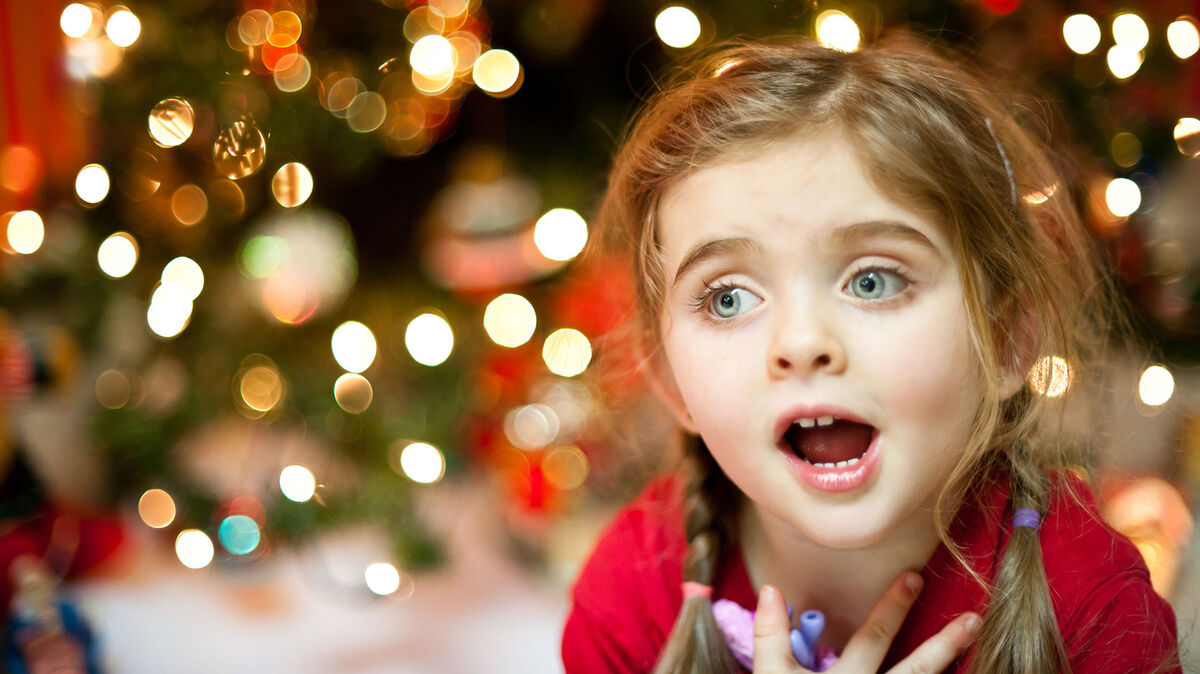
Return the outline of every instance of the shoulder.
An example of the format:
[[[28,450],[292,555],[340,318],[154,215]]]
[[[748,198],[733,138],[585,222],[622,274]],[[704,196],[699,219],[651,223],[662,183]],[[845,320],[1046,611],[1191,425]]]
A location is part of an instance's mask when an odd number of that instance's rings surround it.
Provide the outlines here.
[[[1073,477],[1063,477],[1056,484],[1048,512],[1041,525],[1041,540],[1043,561],[1061,632],[1076,671],[1149,671],[1159,664],[1174,662],[1178,668],[1175,617],[1169,604],[1153,590],[1147,568],[1139,552],[1130,540],[1113,529],[1102,519],[1091,491],[1083,482]]]
[[[677,477],[671,475],[651,481],[637,498],[621,509],[599,537],[572,590],[572,607],[563,633],[562,654],[567,673],[650,671],[674,622],[679,606],[679,587],[682,577],[682,563],[686,550],[683,532],[683,510]]]

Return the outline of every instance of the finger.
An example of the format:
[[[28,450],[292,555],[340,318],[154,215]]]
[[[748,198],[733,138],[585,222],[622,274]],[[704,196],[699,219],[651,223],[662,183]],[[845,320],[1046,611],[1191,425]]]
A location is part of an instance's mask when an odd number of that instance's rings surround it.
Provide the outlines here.
[[[764,585],[760,591],[754,622],[754,674],[776,674],[802,672],[792,655],[789,623],[785,604],[779,591],[771,585]]]
[[[942,671],[948,667],[964,648],[966,648],[977,635],[981,626],[981,619],[976,613],[964,613],[947,625],[935,635],[926,641],[888,673],[907,674],[922,672],[935,672]]]
[[[851,637],[838,663],[849,671],[876,671],[886,655],[893,640],[923,585],[923,580],[919,574],[909,571],[897,578],[872,610],[863,626]]]

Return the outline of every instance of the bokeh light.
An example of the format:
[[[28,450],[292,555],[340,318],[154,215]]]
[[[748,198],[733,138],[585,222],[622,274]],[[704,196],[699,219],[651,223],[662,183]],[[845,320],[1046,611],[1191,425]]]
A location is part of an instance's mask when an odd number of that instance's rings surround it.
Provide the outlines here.
[[[340,408],[352,414],[360,414],[368,409],[373,400],[373,389],[369,381],[361,375],[356,373],[344,373],[335,381],[334,388],[335,400]]]
[[[347,125],[357,133],[369,133],[379,128],[387,117],[387,104],[381,95],[372,91],[365,91],[354,97],[346,111]]]
[[[492,341],[501,346],[513,348],[523,345],[531,338],[536,328],[537,318],[533,305],[525,298],[517,294],[505,293],[492,300],[486,307],[483,322],[486,333]]]
[[[152,528],[165,528],[173,522],[176,516],[176,505],[172,497],[165,491],[161,489],[148,489],[140,498],[138,504],[139,515],[145,524]]]
[[[186,529],[177,536],[175,546],[176,554],[182,564],[193,569],[200,569],[209,565],[214,558],[215,550],[213,543],[207,534],[197,529]]]
[[[110,409],[119,409],[125,406],[130,400],[132,396],[132,385],[129,379],[123,372],[113,369],[103,371],[97,378],[95,388],[96,400],[104,407]]]
[[[163,285],[173,284],[180,287],[186,291],[189,300],[195,300],[201,293],[204,287],[204,275],[200,266],[193,260],[187,257],[182,256],[173,259],[164,267],[161,277]]]
[[[1065,18],[1063,25],[1063,33],[1064,39],[1069,49],[1078,54],[1087,54],[1093,51],[1100,43],[1102,36],[1101,26],[1092,16],[1085,14],[1076,14]]]
[[[1167,29],[1167,39],[1169,47],[1176,56],[1181,59],[1191,58],[1200,48],[1200,34],[1195,19],[1191,17],[1183,16],[1172,22]]]
[[[1124,45],[1119,44],[1111,47],[1107,53],[1107,62],[1110,72],[1119,79],[1126,79],[1132,76],[1140,69],[1144,56],[1141,52]]]
[[[285,394],[285,387],[283,379],[280,374],[272,365],[263,364],[247,368],[239,372],[236,378],[237,384],[237,393],[242,403],[256,413],[265,413],[275,408],[282,400]]]
[[[133,236],[126,232],[116,232],[105,239],[98,248],[97,259],[100,269],[111,278],[121,278],[129,274],[136,265],[138,258],[138,248],[137,243]]]
[[[284,496],[294,502],[301,503],[309,501],[315,495],[316,485],[316,479],[312,472],[304,466],[298,465],[289,465],[281,470],[279,480],[280,489]]]
[[[512,445],[520,449],[529,450],[541,449],[552,443],[557,438],[560,428],[560,421],[554,409],[545,404],[536,403],[515,407],[506,414],[503,426],[505,436]]]
[[[411,50],[409,57],[410,64],[414,71],[428,77],[437,77],[455,71],[455,50],[449,41],[441,35],[426,35],[417,40]]]
[[[1136,182],[1126,178],[1116,178],[1109,182],[1105,195],[1105,202],[1110,212],[1119,217],[1126,217],[1137,211],[1141,203],[1141,191]]]
[[[110,188],[110,179],[107,171],[102,165],[93,163],[83,166],[76,176],[75,189],[77,196],[83,201],[89,204],[99,204],[107,195]]]
[[[548,453],[542,463],[542,470],[548,482],[554,487],[561,490],[571,490],[580,487],[585,481],[589,472],[589,463],[587,457],[578,447],[570,446],[556,448]]]
[[[41,171],[41,161],[37,153],[29,147],[22,145],[9,145],[0,152],[0,185],[12,192],[20,194],[30,191],[40,179]]]
[[[1071,383],[1072,374],[1066,360],[1058,356],[1047,356],[1040,359],[1030,371],[1027,380],[1031,388],[1036,392],[1051,398],[1060,397],[1068,390]]]
[[[838,10],[828,10],[821,13],[816,20],[816,31],[818,40],[825,46],[844,52],[851,52],[858,49],[861,41],[861,34],[858,26],[851,17]]]
[[[297,42],[302,32],[302,23],[297,13],[287,10],[275,11],[271,16],[271,29],[268,36],[267,41],[271,46],[282,48],[290,47]]]
[[[536,222],[534,230],[534,241],[540,253],[550,260],[563,261],[572,259],[582,251],[587,241],[588,233],[586,221],[574,210],[565,208],[556,208],[547,212]]]
[[[1143,150],[1141,141],[1134,134],[1122,131],[1116,134],[1110,143],[1110,153],[1115,163],[1123,167],[1130,167],[1138,163],[1141,159]]]
[[[542,355],[543,359],[550,371],[560,376],[571,377],[582,373],[590,363],[592,355],[591,344],[584,334],[577,330],[566,328],[555,331],[548,336],[543,344]]]
[[[296,53],[289,53],[279,58],[273,73],[273,77],[277,88],[281,91],[289,93],[299,91],[306,87],[311,79],[312,71],[311,63],[305,55]]]
[[[405,333],[405,346],[412,358],[421,364],[432,367],[443,363],[453,351],[454,339],[452,328],[443,317],[432,313],[426,313],[418,316],[408,323]]]
[[[156,288],[152,295],[150,305],[147,311],[147,323],[154,334],[164,338],[171,338],[177,335],[185,329],[190,319],[193,306],[192,297],[189,291],[179,284],[173,283],[163,283]]]
[[[13,214],[8,221],[6,232],[9,248],[20,254],[32,254],[40,248],[44,240],[45,230],[42,218],[33,210],[24,210]]]
[[[60,16],[60,27],[64,34],[72,38],[80,38],[87,34],[92,25],[93,16],[91,9],[81,3],[72,3],[66,6]]]
[[[421,484],[430,484],[438,481],[443,477],[445,470],[445,460],[441,452],[431,444],[422,442],[415,442],[405,446],[400,455],[400,463],[402,471],[410,479]]]
[[[111,14],[105,26],[106,33],[112,42],[119,47],[129,47],[139,38],[141,30],[141,22],[129,9],[119,8]]]
[[[218,173],[228,178],[236,180],[251,175],[260,169],[265,160],[266,152],[266,140],[253,119],[246,117],[222,128],[214,141],[212,152],[213,164]]]
[[[1189,117],[1179,118],[1174,128],[1173,133],[1179,152],[1185,156],[1192,157],[1200,156],[1200,119]]]
[[[248,46],[259,46],[266,42],[273,30],[273,22],[270,14],[263,9],[253,9],[242,15],[238,21],[237,28],[239,39]]]
[[[208,199],[202,188],[193,184],[186,184],[181,186],[172,194],[171,203],[172,213],[178,222],[185,226],[191,226],[200,222],[207,215],[208,207]]]
[[[655,30],[661,41],[668,46],[675,48],[685,48],[694,44],[701,34],[701,26],[698,16],[691,10],[682,6],[669,6],[661,11],[655,18]]]
[[[375,562],[366,567],[364,574],[364,579],[368,589],[376,595],[385,596],[393,594],[399,589],[401,580],[399,571],[392,564],[384,562]]]
[[[176,147],[186,141],[191,135],[194,129],[195,113],[190,103],[183,99],[177,98],[167,98],[156,104],[149,114],[148,123],[149,134],[155,143],[164,148]]]
[[[1148,406],[1160,406],[1169,401],[1175,391],[1175,379],[1168,369],[1160,365],[1152,365],[1144,370],[1139,378],[1137,391],[1139,399]]]
[[[374,361],[377,351],[377,344],[374,334],[367,326],[357,321],[346,321],[333,331],[331,342],[332,352],[337,363],[345,370],[352,373],[360,373],[366,370]]]
[[[239,514],[227,516],[220,524],[218,530],[218,538],[223,547],[232,554],[240,556],[251,553],[258,547],[261,540],[261,531],[256,521],[247,515]]]
[[[301,205],[310,197],[313,190],[313,178],[307,167],[299,162],[290,162],[280,167],[272,179],[272,192],[277,202],[282,206],[290,208]]]
[[[479,56],[474,63],[472,70],[473,80],[478,87],[489,94],[500,95],[508,93],[517,85],[521,75],[521,67],[518,60],[511,52],[500,49],[491,49]]]
[[[1149,30],[1147,25],[1141,17],[1133,13],[1123,13],[1114,18],[1112,26],[1113,36],[1116,43],[1136,52],[1145,48],[1149,40]]]

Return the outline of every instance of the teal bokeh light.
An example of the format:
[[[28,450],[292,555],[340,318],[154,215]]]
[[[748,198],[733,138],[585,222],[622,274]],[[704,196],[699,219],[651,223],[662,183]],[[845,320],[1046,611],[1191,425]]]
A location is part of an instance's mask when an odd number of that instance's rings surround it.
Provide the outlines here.
[[[219,527],[218,536],[220,542],[231,554],[238,555],[248,554],[257,548],[261,539],[261,532],[256,522],[248,516],[242,515],[233,515],[224,519]]]

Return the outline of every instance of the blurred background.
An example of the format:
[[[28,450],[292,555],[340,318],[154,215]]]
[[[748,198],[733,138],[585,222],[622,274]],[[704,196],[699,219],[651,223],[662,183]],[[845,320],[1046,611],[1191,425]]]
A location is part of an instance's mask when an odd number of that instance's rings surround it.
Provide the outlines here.
[[[0,0],[0,607],[6,607],[5,666],[17,672],[82,661],[107,672],[555,672],[569,584],[604,521],[660,466],[667,428],[619,334],[632,297],[624,260],[581,254],[614,148],[628,117],[667,69],[707,43],[737,35],[806,34],[847,51],[889,29],[905,28],[950,48],[1007,83],[1008,101],[1061,152],[1069,183],[1022,197],[1035,202],[1059,192],[1080,204],[1098,244],[1110,252],[1143,345],[1117,350],[1101,398],[1109,408],[1098,483],[1106,517],[1142,549],[1158,590],[1177,608],[1185,661],[1196,668],[1200,559],[1191,546],[1200,468],[1200,79],[1197,8],[1193,2],[695,0],[676,5],[638,0],[147,0],[108,1]],[[1072,397],[1073,364],[1051,355],[1033,369],[1029,385],[1056,400]]]

